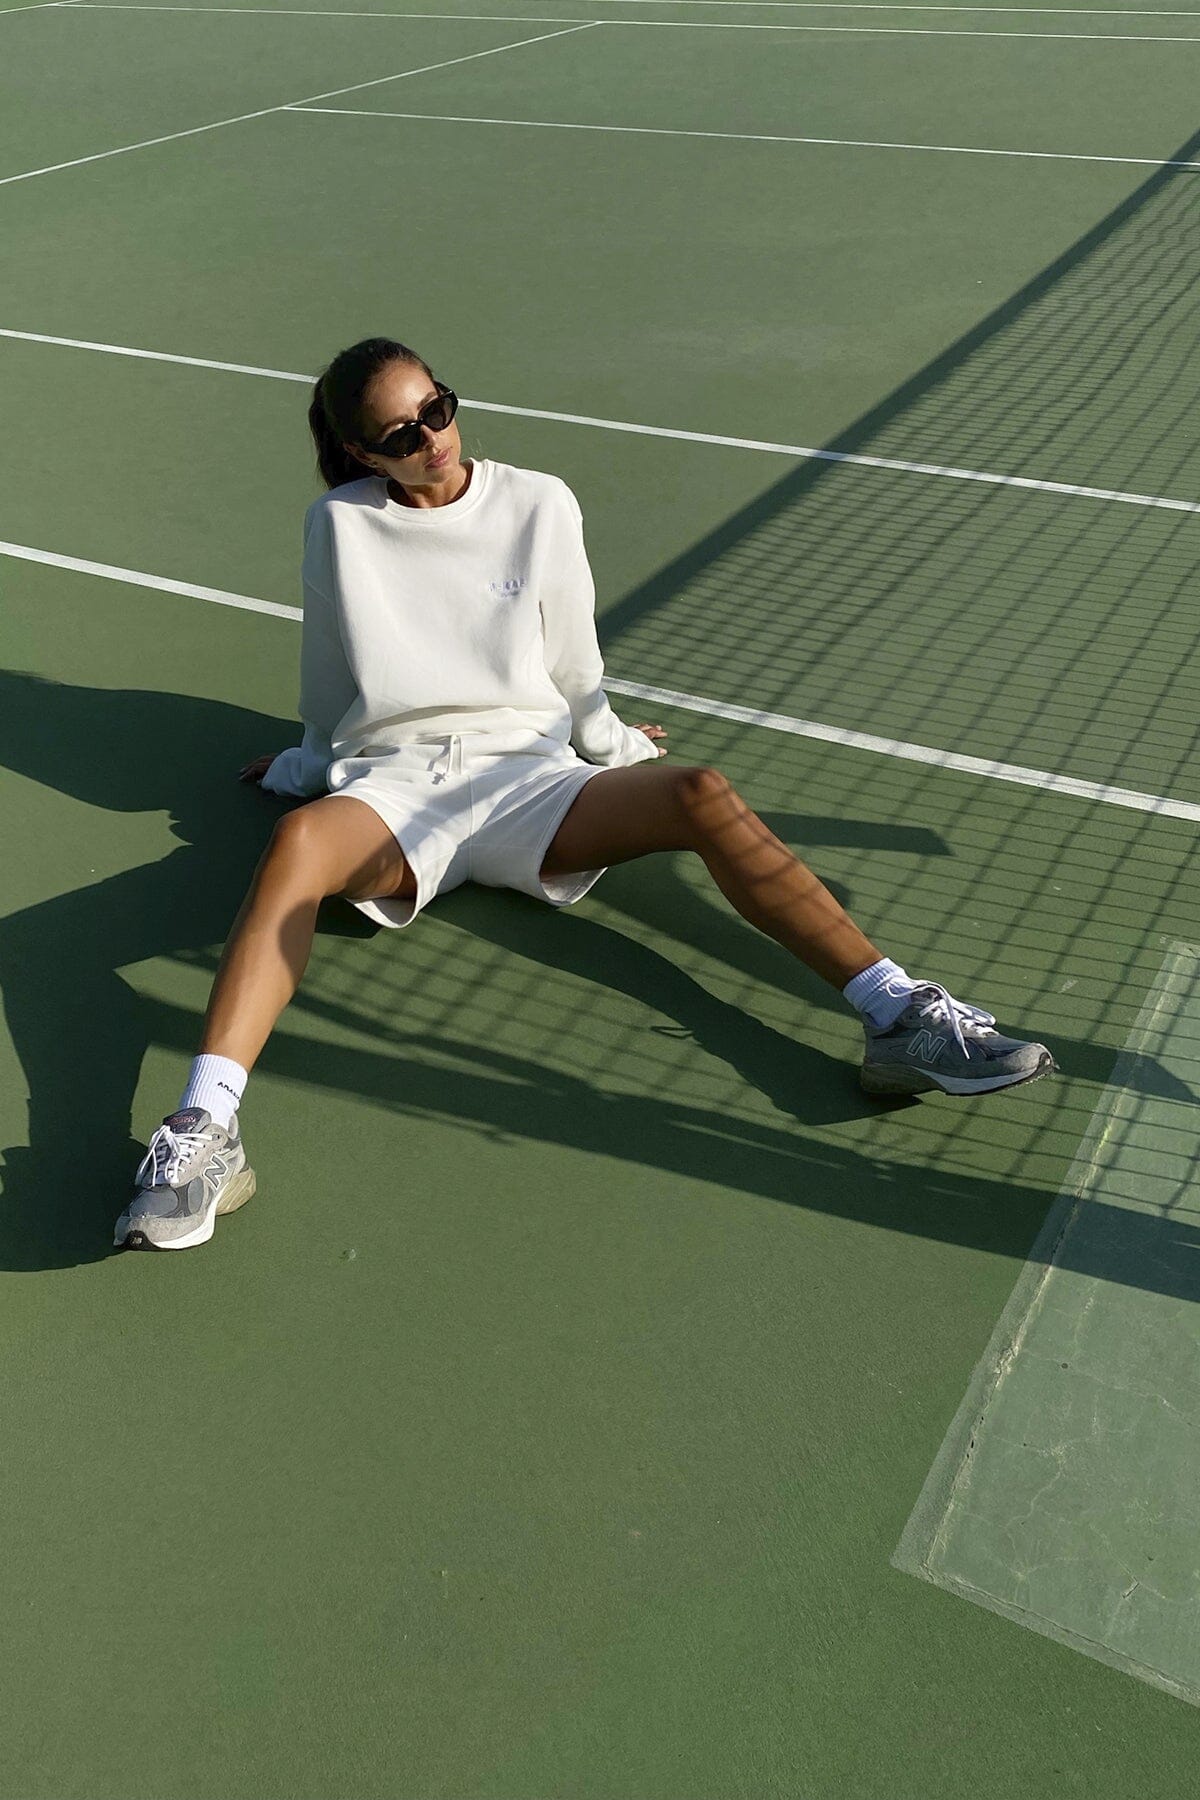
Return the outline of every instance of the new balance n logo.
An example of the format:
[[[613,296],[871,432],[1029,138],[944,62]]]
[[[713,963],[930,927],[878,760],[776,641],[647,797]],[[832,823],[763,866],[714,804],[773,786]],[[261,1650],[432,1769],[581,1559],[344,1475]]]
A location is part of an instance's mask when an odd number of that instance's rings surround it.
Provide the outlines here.
[[[922,1029],[914,1034],[906,1052],[912,1057],[919,1057],[931,1062],[936,1060],[945,1048],[947,1041],[945,1036],[934,1036],[928,1030]]]

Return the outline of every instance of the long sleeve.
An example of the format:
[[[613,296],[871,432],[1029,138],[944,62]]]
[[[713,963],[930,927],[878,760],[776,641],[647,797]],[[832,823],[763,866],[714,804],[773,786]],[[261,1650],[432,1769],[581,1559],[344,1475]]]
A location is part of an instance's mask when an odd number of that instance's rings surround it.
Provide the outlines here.
[[[272,762],[261,784],[265,790],[286,796],[312,797],[327,791],[327,771],[334,754],[331,739],[338,725],[357,696],[358,687],[348,665],[333,602],[306,576],[304,580],[299,714],[305,728],[301,744],[285,750]]]
[[[606,766],[624,766],[659,758],[658,748],[645,734],[625,725],[613,711],[602,686],[604,670],[595,624],[595,588],[582,537],[582,517],[573,495],[567,490],[576,526],[577,552],[555,575],[541,602],[546,669],[571,710],[571,743],[585,759]]]

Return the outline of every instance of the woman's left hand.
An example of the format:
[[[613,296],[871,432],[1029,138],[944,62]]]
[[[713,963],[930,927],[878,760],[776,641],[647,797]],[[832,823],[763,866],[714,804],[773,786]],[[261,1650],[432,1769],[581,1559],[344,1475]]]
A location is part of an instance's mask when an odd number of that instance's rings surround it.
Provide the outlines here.
[[[239,773],[238,779],[242,781],[249,781],[260,784],[276,757],[276,753],[267,753],[257,758],[249,764],[245,765]]]
[[[632,728],[643,733],[652,740],[665,740],[667,735],[666,731],[661,725],[651,724],[639,724]],[[658,745],[658,753],[660,757],[667,755],[668,751],[665,742]]]

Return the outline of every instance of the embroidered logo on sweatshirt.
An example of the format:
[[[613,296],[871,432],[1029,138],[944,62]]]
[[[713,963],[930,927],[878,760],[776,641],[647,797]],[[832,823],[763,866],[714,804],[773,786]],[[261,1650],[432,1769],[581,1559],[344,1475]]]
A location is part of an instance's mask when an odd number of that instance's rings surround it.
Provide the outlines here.
[[[528,577],[512,577],[497,581],[489,582],[489,592],[498,597],[511,597],[522,591],[528,584]]]

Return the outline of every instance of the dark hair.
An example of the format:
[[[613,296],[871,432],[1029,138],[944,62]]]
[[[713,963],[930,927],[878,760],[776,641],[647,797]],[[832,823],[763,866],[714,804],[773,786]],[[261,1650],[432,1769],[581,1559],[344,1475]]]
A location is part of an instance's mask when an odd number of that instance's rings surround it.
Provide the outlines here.
[[[362,442],[363,432],[361,408],[366,390],[377,374],[392,362],[405,362],[421,368],[432,382],[432,372],[417,352],[395,340],[380,337],[363,340],[339,353],[317,379],[307,417],[316,447],[318,468],[329,489],[364,477],[372,472],[365,463],[343,448],[343,441]]]

